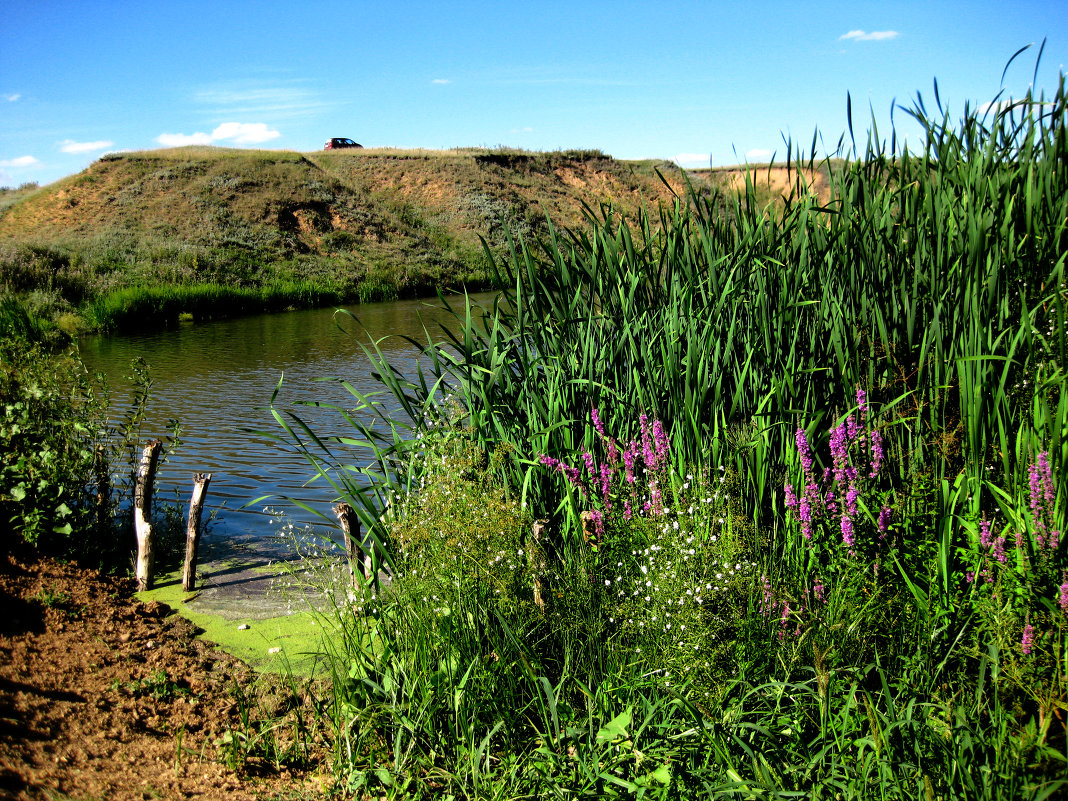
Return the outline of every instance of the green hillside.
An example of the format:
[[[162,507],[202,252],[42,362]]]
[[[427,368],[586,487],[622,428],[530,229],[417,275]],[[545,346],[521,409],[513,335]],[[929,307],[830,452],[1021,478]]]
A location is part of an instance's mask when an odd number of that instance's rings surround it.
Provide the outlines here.
[[[485,286],[489,275],[480,237],[495,251],[504,253],[509,233],[529,238],[544,232],[547,217],[561,228],[582,225],[584,204],[596,210],[602,202],[631,217],[644,205],[653,208],[686,186],[682,171],[667,162],[620,162],[595,150],[544,153],[470,149],[435,151],[366,150],[306,153],[189,147],[107,155],[80,173],[39,189],[6,192],[0,207],[0,288],[19,297],[34,315],[73,328],[124,327],[176,319],[183,313],[204,316],[236,311],[423,294],[438,288]]]

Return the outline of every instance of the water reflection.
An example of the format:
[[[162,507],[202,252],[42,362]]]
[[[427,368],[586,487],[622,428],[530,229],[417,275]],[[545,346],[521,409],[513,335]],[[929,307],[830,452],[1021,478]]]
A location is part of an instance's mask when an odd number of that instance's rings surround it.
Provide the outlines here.
[[[388,302],[347,307],[357,320],[329,309],[298,311],[182,326],[175,329],[139,335],[86,337],[81,344],[82,357],[90,371],[104,373],[112,390],[113,418],[119,418],[132,400],[128,381],[131,359],[141,355],[149,365],[154,386],[141,439],[166,435],[170,418],[182,425],[182,445],[160,473],[157,496],[188,503],[194,471],[212,472],[207,507],[215,511],[214,534],[222,536],[275,534],[276,529],[262,509],[239,509],[249,501],[262,495],[297,497],[326,512],[333,495],[321,482],[306,485],[313,472],[308,464],[264,435],[250,432],[282,433],[268,409],[272,391],[285,376],[275,407],[294,410],[319,433],[342,433],[344,421],[328,410],[297,406],[298,401],[332,402],[350,410],[358,401],[337,383],[316,380],[326,377],[343,378],[364,394],[379,389],[360,343],[374,340],[395,366],[414,376],[418,351],[404,336],[425,344],[428,332],[437,339],[452,319],[436,300]],[[298,523],[314,521],[310,514],[288,505],[285,512]],[[493,295],[472,296],[475,301],[489,306]]]

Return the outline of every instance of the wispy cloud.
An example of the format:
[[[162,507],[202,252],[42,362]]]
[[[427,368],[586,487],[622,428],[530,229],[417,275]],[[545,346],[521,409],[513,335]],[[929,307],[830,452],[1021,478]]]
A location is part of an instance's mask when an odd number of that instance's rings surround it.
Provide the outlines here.
[[[877,41],[893,39],[900,35],[898,31],[877,31],[867,32],[859,30],[852,30],[840,36],[838,40],[871,41]]]
[[[9,102],[13,102],[17,101],[21,98],[21,94],[17,93],[11,94],[3,94],[2,96],[5,100]]]
[[[115,142],[108,140],[103,140],[88,142],[79,142],[68,139],[59,143],[59,148],[62,152],[72,154],[77,154],[104,150],[112,146]]]
[[[432,84],[437,85],[446,85],[452,83],[451,79],[437,78],[431,81]]]
[[[156,138],[157,142],[166,147],[175,147],[191,145],[210,145],[219,142],[230,142],[236,144],[260,144],[277,138],[281,135],[279,131],[268,127],[265,123],[248,123],[226,122],[217,127],[210,133],[196,132],[191,134],[175,133],[163,133]]]
[[[192,101],[209,109],[211,113],[224,118],[228,116],[258,116],[272,118],[302,116],[337,104],[336,101],[323,100],[318,94],[305,88],[296,86],[254,86],[223,84],[203,88],[193,93]]]
[[[30,155],[27,155],[9,159],[0,160],[0,167],[26,167],[35,165],[40,163],[36,158]]]
[[[745,154],[745,158],[747,162],[753,162],[768,161],[773,155],[773,150],[757,148],[749,150]]]
[[[523,127],[510,129],[510,133],[514,134],[521,133],[528,133],[533,132],[533,127],[529,126],[525,126]]]
[[[679,153],[672,157],[672,160],[680,166],[685,168],[706,167],[710,166],[710,157],[708,153]]]

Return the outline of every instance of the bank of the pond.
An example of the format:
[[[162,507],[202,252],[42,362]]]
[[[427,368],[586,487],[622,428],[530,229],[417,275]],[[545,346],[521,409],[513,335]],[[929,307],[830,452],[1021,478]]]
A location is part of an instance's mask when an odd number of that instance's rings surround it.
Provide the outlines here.
[[[322,655],[328,650],[330,638],[336,634],[329,622],[336,617],[331,613],[346,604],[345,592],[340,587],[338,565],[331,560],[277,560],[248,548],[233,549],[216,547],[209,550],[198,566],[198,579],[193,592],[183,592],[180,569],[157,576],[152,589],[136,594],[142,602],[164,604],[199,628],[201,637],[261,672],[315,675],[323,665]]]
[[[267,313],[427,297],[439,290],[449,293],[466,285],[454,287],[422,282],[399,284],[388,276],[349,283],[301,281],[275,281],[259,286],[247,287],[210,283],[186,285],[158,285],[118,289],[93,299],[80,308],[76,321],[66,325],[86,333],[97,332],[125,333],[157,330],[174,326],[182,322],[201,322]],[[488,278],[471,275],[465,289],[478,292],[488,289],[491,283]]]
[[[314,680],[254,673],[247,665],[196,636],[196,627],[161,604],[132,598],[132,581],[107,577],[65,561],[25,553],[0,556],[0,594],[5,610],[0,625],[0,797],[16,799],[61,798],[106,798],[115,801],[140,801],[145,798],[195,798],[249,801],[266,797],[329,798],[328,745],[311,712],[316,696]]]

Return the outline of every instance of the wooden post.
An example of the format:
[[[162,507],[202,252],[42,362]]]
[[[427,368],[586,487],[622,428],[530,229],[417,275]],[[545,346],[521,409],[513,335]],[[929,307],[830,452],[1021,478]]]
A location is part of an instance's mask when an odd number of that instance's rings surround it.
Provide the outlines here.
[[[598,541],[595,518],[592,512],[586,511],[580,514],[581,524],[584,542],[593,546],[597,545]]]
[[[187,525],[186,549],[182,584],[183,592],[191,592],[195,586],[197,557],[201,530],[200,526],[203,506],[207,490],[211,477],[211,473],[195,473],[194,478],[194,486],[192,494]]]
[[[546,561],[544,547],[542,540],[547,528],[547,523],[543,521],[536,521],[532,528],[532,546],[528,549],[530,553],[529,566],[534,574],[533,581],[533,598],[535,603],[541,611],[545,612],[545,602],[543,598],[540,574],[545,569]]]
[[[151,522],[151,506],[154,480],[158,459],[162,446],[161,440],[150,440],[144,447],[140,464],[137,471],[134,492],[134,505],[133,512],[135,531],[137,542],[137,553],[135,565],[135,576],[139,592],[152,589],[154,561],[154,540]]]
[[[354,587],[358,585],[355,564],[359,562],[361,575],[369,574],[371,567],[365,566],[361,558],[361,525],[354,509],[349,504],[342,502],[333,506],[333,511],[339,519],[343,533],[351,580]]]
[[[96,493],[95,504],[97,536],[102,537],[104,536],[110,522],[110,510],[111,488],[106,445],[98,444],[95,449],[94,458],[94,469],[96,481]]]

